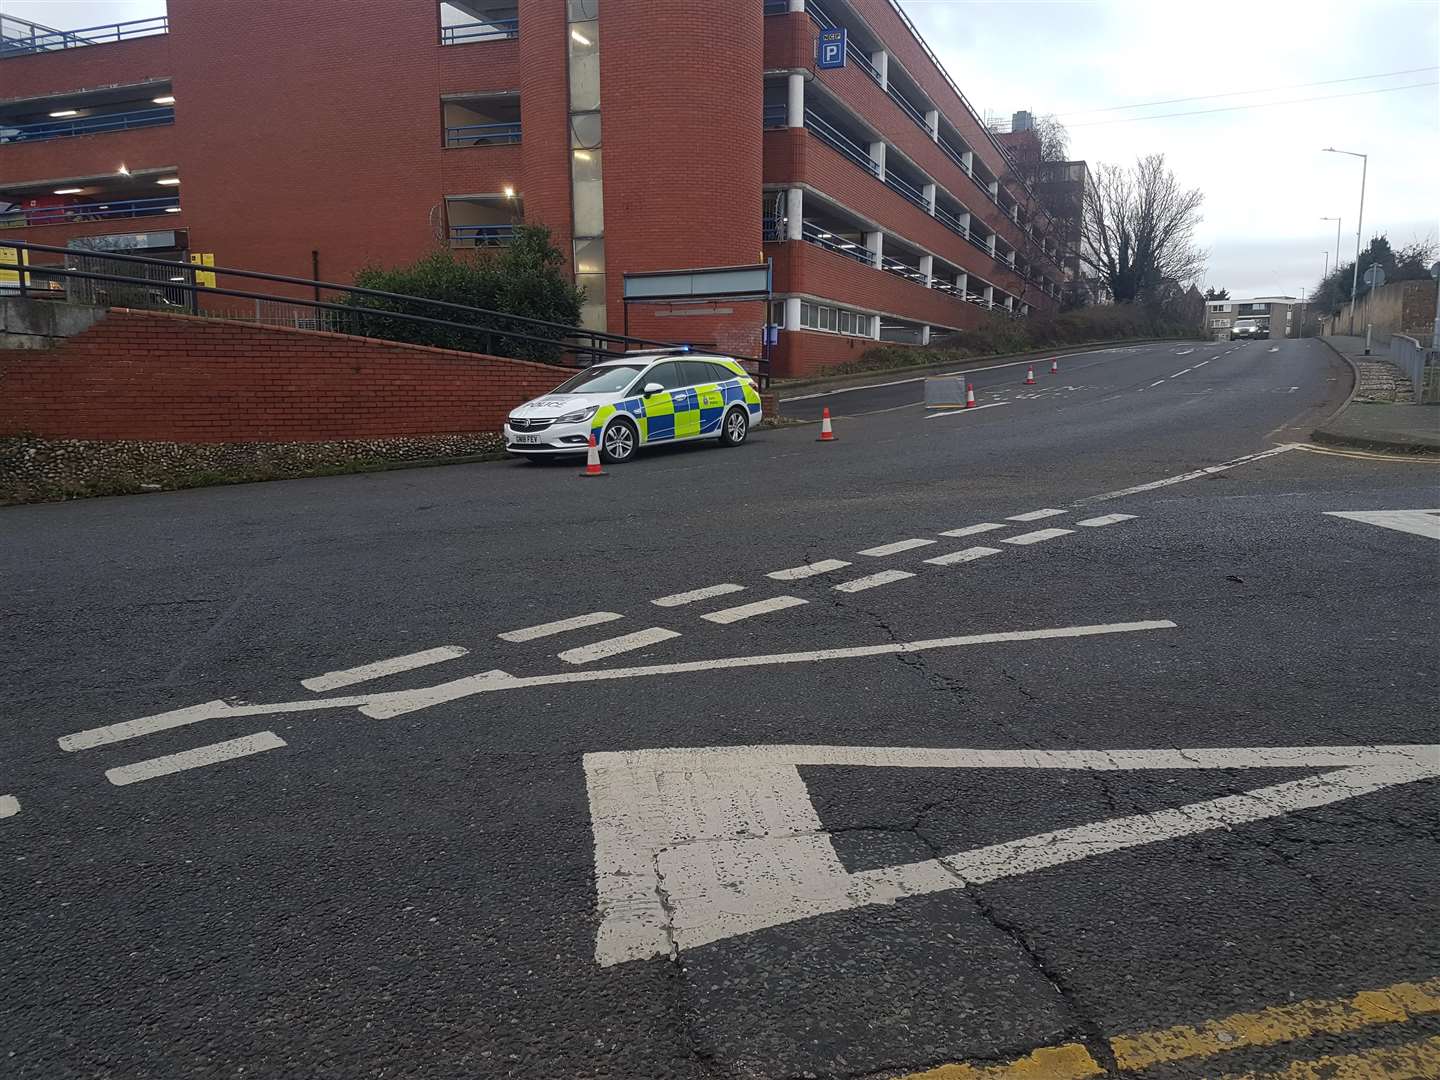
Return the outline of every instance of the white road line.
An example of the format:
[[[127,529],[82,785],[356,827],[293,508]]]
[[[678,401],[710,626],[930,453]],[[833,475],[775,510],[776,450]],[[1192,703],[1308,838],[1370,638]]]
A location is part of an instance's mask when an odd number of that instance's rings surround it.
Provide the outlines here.
[[[1267,450],[1235,459],[1221,464],[1200,469],[1152,482],[1080,499],[1075,505],[1081,505],[1146,492],[1167,486],[1192,480],[1301,448],[1302,444],[1290,443],[1273,447]]]
[[[441,662],[469,654],[467,648],[456,646],[442,646],[347,669],[342,669],[302,680],[300,686],[313,691],[326,691]]]
[[[648,629],[599,641],[592,644],[563,651],[557,654],[559,659],[572,664],[582,664],[662,642],[680,636],[679,632],[659,627]]]
[[[1177,350],[1175,354],[1181,356],[1188,355],[1194,351],[1194,347],[1182,350]]]
[[[1148,388],[1152,388],[1161,385],[1165,381],[1163,378],[1152,383]]]
[[[12,817],[18,814],[21,808],[18,798],[12,795],[0,795],[0,819]]]
[[[1278,346],[1269,348],[1268,352],[1273,353],[1278,352],[1279,350]]]
[[[1053,508],[1047,508],[1011,516],[1005,520],[1020,522],[1028,522],[1065,514],[1066,510]]]
[[[946,416],[978,411],[1007,404],[1007,402],[1000,401],[972,407],[955,407],[927,414],[924,419],[931,420]]]
[[[732,583],[727,583],[670,595],[649,601],[654,605],[662,607],[674,607],[744,590],[744,586]]]
[[[975,546],[969,548],[924,560],[928,564],[943,566],[972,561],[990,555],[1001,553],[1001,549],[982,546]]]
[[[622,618],[622,614],[610,612],[594,612],[583,615],[498,634],[499,639],[511,642],[524,642],[572,630],[584,628],[617,620]]]
[[[767,577],[777,580],[798,580],[826,573],[852,565],[849,561],[834,559],[828,559],[813,563],[768,573]]]
[[[1189,372],[1193,370],[1193,365],[1192,367],[1188,367],[1177,372],[1168,377],[1172,379]]]
[[[882,557],[921,547],[935,544],[937,541],[931,539],[913,538],[862,550],[857,554],[873,557]]]
[[[1001,523],[986,522],[952,530],[942,532],[938,535],[958,538],[1010,527]]]
[[[749,618],[809,603],[805,599],[792,596],[780,596],[764,600],[703,614],[702,619],[722,625],[726,625]]]
[[[204,767],[282,747],[287,744],[271,731],[246,736],[113,768],[106,771],[105,775],[113,785],[122,786],[196,768]]]
[[[1001,542],[1016,545],[1029,545],[1072,533],[1071,529],[1051,528],[1023,534],[1014,537],[1002,538]]]
[[[861,390],[870,390],[909,384],[925,381],[925,376],[919,377],[874,384],[832,389],[804,395],[780,399],[782,404],[816,399]]]
[[[837,591],[852,593],[870,589],[917,576],[913,573],[897,570],[888,570],[837,584],[833,588]]]
[[[1116,513],[1080,520],[1077,525],[1084,527],[1101,527],[1127,520],[1134,519],[1136,515]]]
[[[1211,361],[1207,359],[1194,365],[1191,370],[1197,369],[1204,366]]]
[[[57,741],[63,750],[74,751],[107,745],[211,718],[269,715],[358,707],[363,715],[373,718],[389,718],[483,693],[543,686],[582,683],[911,653],[984,644],[1082,637],[1177,628],[1169,619],[977,634],[927,640],[799,652],[723,658],[619,668],[560,672],[541,676],[515,677],[497,669],[418,689],[283,702],[233,705],[217,699],[164,713],[101,726],[63,736]]]

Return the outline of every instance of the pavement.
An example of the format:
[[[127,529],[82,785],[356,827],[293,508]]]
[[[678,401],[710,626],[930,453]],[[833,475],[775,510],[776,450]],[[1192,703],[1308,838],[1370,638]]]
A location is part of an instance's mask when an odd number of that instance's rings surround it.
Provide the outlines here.
[[[1410,380],[1387,360],[1388,345],[1374,344],[1370,355],[1365,355],[1365,338],[1349,336],[1333,336],[1322,339],[1356,367],[1358,381],[1351,401],[1316,427],[1311,437],[1318,443],[1384,452],[1427,454],[1440,454],[1440,407],[1414,404]]]
[[[1433,462],[1312,446],[1306,435],[1350,393],[1349,371],[1320,341],[1125,347],[1078,359],[1029,388],[1011,367],[975,379],[980,408],[929,417],[921,406],[841,395],[834,444],[807,425],[757,431],[744,447],[672,446],[583,481],[575,464],[477,464],[9,508],[0,512],[0,927],[0,1074],[9,1077],[622,1077],[626,1078],[1414,1076],[1440,1076],[1440,941],[1433,932],[1440,808],[1434,719],[1440,534]]]

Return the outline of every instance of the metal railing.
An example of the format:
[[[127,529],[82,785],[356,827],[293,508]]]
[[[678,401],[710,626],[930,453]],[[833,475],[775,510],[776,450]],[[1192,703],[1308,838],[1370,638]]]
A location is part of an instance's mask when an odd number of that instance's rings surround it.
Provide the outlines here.
[[[788,126],[788,105],[780,105],[766,105],[763,109],[763,128],[767,130],[784,128]]]
[[[786,239],[785,232],[785,219],[770,215],[762,216],[762,242],[771,243],[782,242]]]
[[[846,45],[847,56],[852,60],[878,85],[883,85],[883,81],[880,73],[868,56],[847,38]]]
[[[975,247],[982,251],[993,258],[994,254],[991,250],[989,244],[985,241],[977,237],[973,231],[967,233],[965,239]]]
[[[921,191],[894,173],[887,170],[882,182],[910,202],[928,214],[930,206]]]
[[[0,15],[0,59],[115,42],[168,33],[168,16],[163,16],[101,25],[73,30],[57,30],[11,17]]]
[[[968,238],[968,230],[957,217],[937,204],[935,208],[934,215],[940,222],[957,235],[963,238]]]
[[[1426,404],[1436,400],[1436,390],[1431,384],[1433,380],[1431,373],[1436,367],[1440,367],[1440,351],[1423,346],[1417,339],[1397,333],[1391,335],[1389,343],[1389,360],[1410,378],[1415,404]]]
[[[442,45],[453,45],[484,41],[511,40],[519,37],[519,17],[508,19],[496,19],[457,24],[441,27],[440,41]]]
[[[407,327],[449,331],[447,347],[492,354],[497,341],[509,342],[513,353],[536,355],[536,347],[547,355],[571,354],[587,362],[620,356],[627,348],[683,348],[675,344],[620,335],[488,309],[399,293],[221,266],[199,266],[115,252],[102,253],[13,240],[5,244],[22,252],[32,282],[64,282],[67,294],[61,294],[45,285],[21,285],[20,296],[30,293],[41,300],[67,295],[72,282],[107,282],[121,286],[127,305],[158,310],[189,310],[220,318],[258,322],[263,304],[294,312],[308,309],[318,329],[398,341],[414,340],[396,331]],[[197,282],[197,274],[215,275],[214,280],[235,278],[282,284],[313,292],[314,300]],[[214,297],[241,299],[257,304],[253,317],[249,305],[227,305]],[[72,265],[97,260],[109,265],[107,271]],[[44,264],[34,256],[61,256],[63,264]],[[172,294],[185,294],[181,306],[171,300]],[[340,299],[320,299],[322,292],[337,294]]]
[[[870,156],[867,147],[863,147],[837,129],[811,110],[805,109],[805,126],[824,142],[869,172],[878,179],[880,174],[879,166]]]
[[[886,88],[886,93],[901,109],[907,115],[928,135],[930,130],[926,117],[896,89],[892,82]]]
[[[916,268],[899,260],[883,255],[880,261],[880,268],[887,272],[919,284],[923,287],[928,287],[925,275]]]
[[[805,241],[847,257],[873,268],[875,264],[874,254],[863,244],[859,244],[832,233],[810,221],[802,221],[802,237]]]
[[[175,113],[172,107],[151,108],[26,124],[12,125],[0,120],[0,144],[45,140],[170,124],[174,122]]]
[[[937,145],[948,158],[967,175],[972,175],[973,170],[966,165],[961,152],[952,147],[943,137],[937,140]]]
[[[513,144],[521,142],[521,122],[511,122],[447,126],[445,130],[445,147],[452,147]]]
[[[107,202],[77,203],[12,210],[0,215],[0,229],[17,228],[90,221],[100,221],[118,218],[133,218],[180,212],[180,200],[178,195],[144,199],[112,200]],[[7,241],[6,246],[14,246]]]
[[[805,0],[805,10],[810,20],[822,29],[838,29],[839,25],[833,19],[815,0]]]
[[[453,247],[458,242],[460,246],[488,247],[503,246],[512,242],[515,228],[514,224],[490,224],[468,225],[461,224],[449,226],[449,237]]]

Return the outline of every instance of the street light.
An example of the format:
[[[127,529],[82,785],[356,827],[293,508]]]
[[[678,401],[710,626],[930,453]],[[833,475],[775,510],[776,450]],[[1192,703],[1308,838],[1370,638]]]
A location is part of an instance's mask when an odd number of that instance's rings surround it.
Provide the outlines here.
[[[1350,322],[1349,329],[1352,336],[1354,332],[1354,319],[1358,288],[1358,268],[1360,253],[1361,230],[1363,226],[1363,213],[1366,178],[1368,170],[1368,154],[1341,150],[1332,147],[1324,148],[1324,152],[1333,152],[1362,158],[1362,180],[1356,236],[1356,252],[1354,268],[1352,276],[1352,297],[1350,305]]]
[[[1336,223],[1337,235],[1335,251],[1335,261],[1337,273],[1339,269],[1339,253],[1342,217],[1323,217],[1319,220],[1326,221],[1333,221]]]

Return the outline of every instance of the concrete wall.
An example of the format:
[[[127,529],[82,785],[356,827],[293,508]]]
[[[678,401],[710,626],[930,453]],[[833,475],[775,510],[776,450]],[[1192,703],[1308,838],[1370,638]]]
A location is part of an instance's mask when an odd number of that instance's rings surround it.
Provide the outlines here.
[[[26,433],[48,438],[206,443],[257,442],[291,443],[499,431],[510,408],[555,386],[564,378],[565,370],[542,364],[329,333],[262,326],[168,314],[114,309],[93,326],[48,349],[0,349],[0,436]]]
[[[1397,333],[1403,333],[1428,343],[1435,327],[1436,283],[1432,280],[1394,282],[1363,294],[1355,307],[1354,324],[1356,334],[1363,334],[1368,323],[1373,334],[1383,339]],[[1338,315],[1327,322],[1327,332],[1333,334],[1349,333],[1351,304],[1343,305]]]

